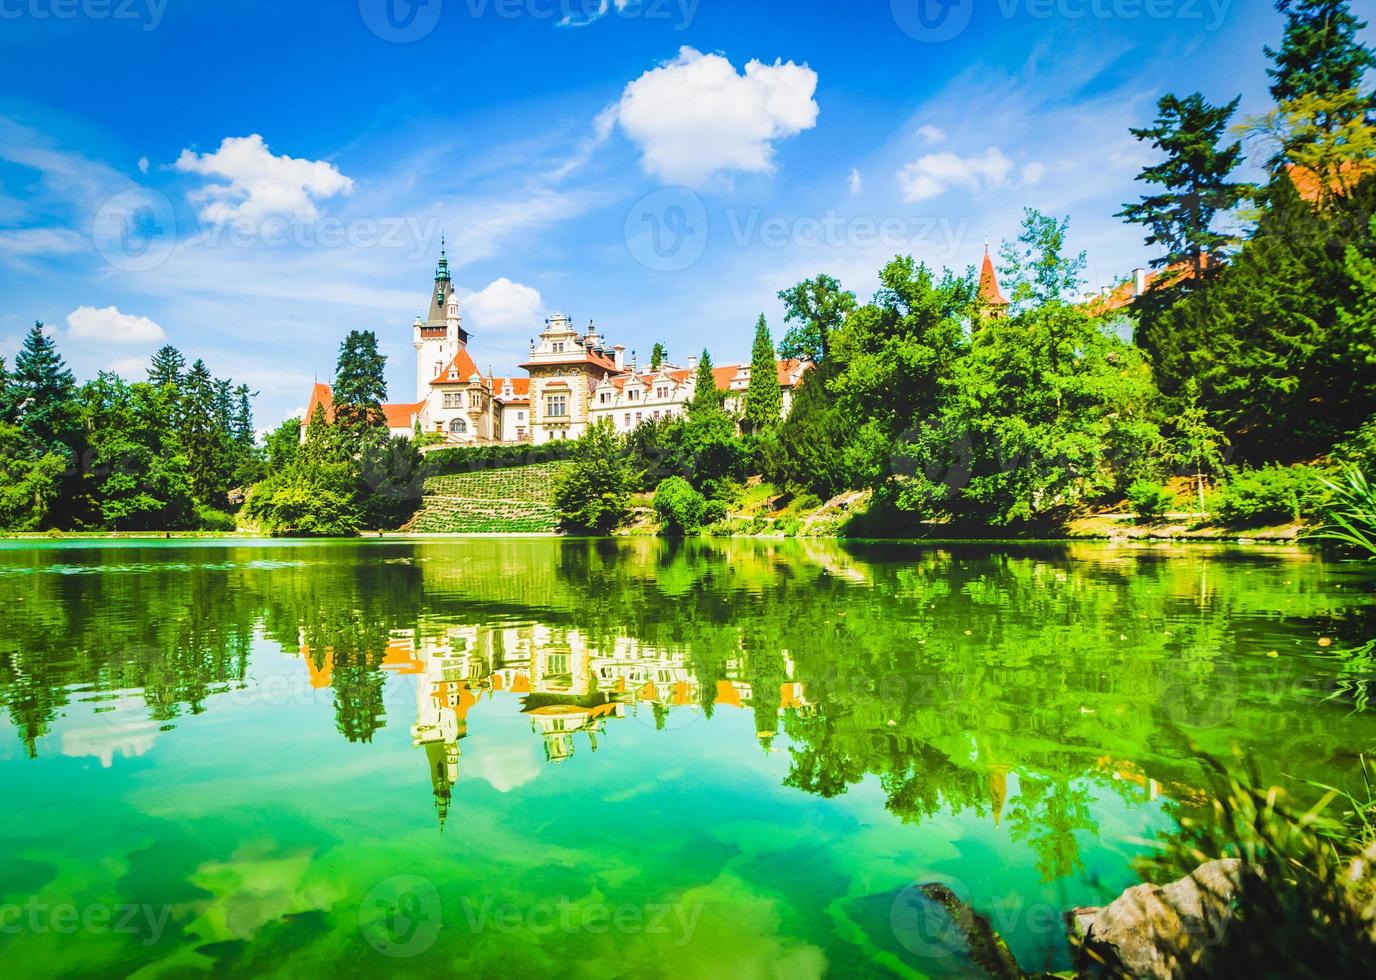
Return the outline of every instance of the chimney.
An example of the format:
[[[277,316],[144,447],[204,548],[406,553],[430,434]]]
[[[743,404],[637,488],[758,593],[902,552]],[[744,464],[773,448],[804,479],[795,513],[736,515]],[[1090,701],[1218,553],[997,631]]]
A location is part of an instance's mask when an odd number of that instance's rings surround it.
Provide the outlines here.
[[[699,361],[697,356],[690,356],[687,360],[687,370],[691,372],[696,371],[698,366]]]
[[[624,353],[625,349],[624,345],[619,344],[614,346],[614,363],[617,371],[624,371],[625,362]]]
[[[1146,293],[1148,285],[1148,274],[1146,269],[1142,268],[1134,269],[1134,297],[1141,297]]]

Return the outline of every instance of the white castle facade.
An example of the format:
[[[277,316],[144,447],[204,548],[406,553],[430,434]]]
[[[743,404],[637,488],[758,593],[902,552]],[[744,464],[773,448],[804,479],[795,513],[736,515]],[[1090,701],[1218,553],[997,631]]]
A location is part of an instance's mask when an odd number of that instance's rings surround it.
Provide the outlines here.
[[[609,344],[591,323],[581,334],[563,313],[549,317],[531,349],[523,377],[492,377],[482,374],[469,352],[470,335],[463,327],[459,301],[442,249],[425,319],[418,315],[411,329],[416,358],[416,401],[382,405],[389,429],[396,435],[411,436],[417,431],[442,435],[444,444],[536,444],[579,437],[594,423],[606,418],[618,432],[627,432],[648,421],[684,414],[696,390],[697,358],[690,358],[683,367],[666,363],[654,370],[640,371],[633,356],[628,362],[623,344]],[[716,386],[725,393],[728,409],[739,410],[750,380],[750,364],[714,367]],[[775,364],[785,416],[791,406],[793,394],[810,364],[796,360],[782,360]],[[333,401],[330,386],[317,383],[313,389],[302,430],[319,404],[332,419]]]

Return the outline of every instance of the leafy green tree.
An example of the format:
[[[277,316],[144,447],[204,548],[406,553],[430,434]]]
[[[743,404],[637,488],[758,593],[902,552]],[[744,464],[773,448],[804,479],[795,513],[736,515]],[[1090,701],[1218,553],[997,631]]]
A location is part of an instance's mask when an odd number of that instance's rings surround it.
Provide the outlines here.
[[[670,477],[660,484],[654,496],[653,506],[663,532],[668,535],[683,535],[695,533],[701,528],[706,499],[682,477]]]
[[[265,440],[266,466],[269,472],[280,472],[288,468],[297,458],[301,445],[303,420],[299,418],[290,418],[281,423],[278,428],[268,433]]]
[[[1276,7],[1285,17],[1284,36],[1279,50],[1264,49],[1275,64],[1267,71],[1272,80],[1271,95],[1279,107],[1306,99],[1330,99],[1340,93],[1360,93],[1366,71],[1376,66],[1376,56],[1357,36],[1368,26],[1352,12],[1349,0],[1278,0]],[[1298,133],[1282,144],[1278,162],[1292,161],[1296,152],[1323,133],[1331,133],[1369,115],[1376,107],[1376,96],[1366,93],[1347,103],[1318,111],[1313,116],[1316,132]]]
[[[363,515],[357,499],[358,475],[356,463],[344,441],[342,430],[328,422],[322,406],[317,405],[308,424],[306,438],[295,458],[283,470],[273,473],[249,492],[244,514],[276,536],[353,536],[363,525]]]
[[[1166,159],[1143,169],[1138,179],[1145,184],[1161,186],[1162,190],[1126,207],[1118,216],[1149,229],[1145,244],[1163,249],[1165,254],[1152,262],[1157,267],[1189,263],[1195,275],[1188,281],[1197,286],[1230,239],[1213,227],[1218,216],[1235,208],[1247,192],[1247,186],[1229,179],[1242,160],[1241,142],[1220,146],[1240,100],[1219,107],[1208,104],[1199,92],[1182,99],[1172,94],[1161,98],[1157,122],[1151,127],[1130,130],[1139,141],[1149,141]]]
[[[746,392],[743,423],[747,431],[756,433],[778,427],[782,411],[782,395],[778,380],[778,369],[773,342],[765,316],[761,314],[757,323],[752,353],[750,381]]]
[[[36,455],[32,452],[32,445],[18,426],[0,421],[0,529],[16,531],[34,531],[51,526],[50,516],[63,488],[63,478],[68,465],[65,455],[53,452]]]
[[[78,448],[74,445],[75,429],[75,380],[42,323],[36,323],[27,335],[17,356],[12,381],[14,397],[18,404],[19,428],[31,446],[30,452],[39,455],[56,452],[75,462]]]
[[[1015,311],[1032,307],[1066,303],[1079,295],[1087,262],[1086,253],[1071,256],[1066,253],[1069,217],[1058,220],[1027,207],[1024,211],[1023,230],[1016,242],[1005,242],[1001,249],[1001,274],[1010,291],[1010,301]]]
[[[1169,456],[1173,463],[1185,466],[1193,471],[1197,489],[1200,513],[1206,513],[1205,487],[1207,474],[1221,470],[1226,442],[1222,433],[1210,424],[1207,412],[1201,404],[1199,383],[1191,378],[1185,389],[1185,407],[1171,422],[1174,433]]]
[[[376,335],[371,331],[351,331],[341,345],[333,390],[336,424],[345,429],[386,428],[386,422],[381,407],[387,396],[385,377],[386,357],[379,353]]]
[[[103,372],[82,387],[79,396],[81,419],[92,454],[83,493],[89,503],[83,518],[96,527],[121,530],[179,530],[196,528],[197,522],[187,459],[177,451],[172,425],[172,389],[143,383],[131,385],[112,373]]]
[[[820,364],[830,356],[830,340],[832,333],[840,328],[856,305],[855,294],[842,290],[838,280],[823,273],[778,293],[785,306],[785,321],[794,324],[787,332],[779,347],[780,353],[784,358],[802,360]]]
[[[827,362],[808,372],[795,392],[791,410],[779,429],[777,440],[764,443],[764,474],[776,484],[805,489],[825,499],[855,486],[847,466],[847,448],[851,427],[828,391],[828,382],[839,373],[838,365]]]
[[[175,346],[165,344],[153,355],[148,372],[148,382],[155,386],[177,388],[180,384],[184,375],[186,364],[185,358]]]
[[[665,346],[662,342],[656,342],[653,347],[650,362],[650,371],[658,371],[667,361],[667,350]]]
[[[554,501],[567,528],[607,535],[621,524],[627,516],[629,496],[635,481],[626,448],[608,420],[601,420],[591,426],[577,442],[574,454],[565,468],[557,476],[554,487]]]

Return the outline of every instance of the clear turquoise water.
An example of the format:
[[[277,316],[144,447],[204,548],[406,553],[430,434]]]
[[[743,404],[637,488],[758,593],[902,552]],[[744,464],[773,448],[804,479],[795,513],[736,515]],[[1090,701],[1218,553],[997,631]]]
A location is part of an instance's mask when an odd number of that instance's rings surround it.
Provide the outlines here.
[[[0,963],[11,976],[430,976],[459,971],[498,976],[964,976],[972,969],[920,902],[915,885],[942,880],[991,918],[1027,969],[1066,967],[1061,916],[1070,906],[1102,903],[1138,880],[1130,862],[1202,800],[1207,781],[1190,745],[1220,756],[1236,749],[1265,778],[1351,784],[1376,722],[1331,695],[1343,673],[1340,652],[1376,634],[1368,570],[1292,550],[1077,545],[924,547],[811,543],[505,540],[425,542],[164,542],[111,545],[0,542],[0,788]]]

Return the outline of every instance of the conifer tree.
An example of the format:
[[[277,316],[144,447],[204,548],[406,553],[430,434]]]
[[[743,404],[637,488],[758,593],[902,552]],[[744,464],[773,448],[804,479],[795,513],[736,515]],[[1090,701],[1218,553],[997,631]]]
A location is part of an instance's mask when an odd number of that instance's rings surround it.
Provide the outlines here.
[[[185,358],[173,345],[165,345],[156,352],[152,359],[147,373],[149,382],[158,387],[169,387],[176,388],[181,382],[186,365]]]
[[[688,411],[695,412],[720,408],[722,404],[722,398],[716,384],[712,361],[708,350],[704,348],[696,371],[694,396]]]
[[[656,342],[653,347],[651,355],[650,366],[650,371],[657,371],[667,362],[667,350],[665,346],[662,342]]]
[[[1156,268],[1188,262],[1194,270],[1193,283],[1198,284],[1230,239],[1213,228],[1217,216],[1234,208],[1248,191],[1246,185],[1229,180],[1242,159],[1240,141],[1220,147],[1239,100],[1223,106],[1211,106],[1199,92],[1182,99],[1170,93],[1159,101],[1157,121],[1150,127],[1130,130],[1139,141],[1149,141],[1166,159],[1142,170],[1138,179],[1143,183],[1161,186],[1162,192],[1143,197],[1139,203],[1127,205],[1118,216],[1149,229],[1145,244],[1163,249],[1165,254],[1152,262]]]
[[[336,423],[344,429],[384,428],[386,423],[380,404],[387,398],[385,378],[386,356],[379,354],[377,337],[372,331],[352,331],[347,335],[340,348],[333,391]]]
[[[4,357],[0,355],[0,424],[12,424],[15,420],[17,405],[11,377],[8,371]]]
[[[202,360],[197,359],[183,380],[183,394],[180,400],[179,441],[188,462],[193,491],[198,502],[216,507],[224,506],[223,496],[226,489],[223,429],[218,385]]]
[[[778,371],[774,348],[766,318],[762,312],[757,323],[752,354],[750,379],[745,399],[744,424],[748,432],[761,432],[775,427],[779,424],[782,411],[782,396],[778,382]]]
[[[16,360],[12,387],[17,406],[19,426],[34,452],[39,455],[50,452],[58,452],[72,459],[77,449],[72,443],[75,426],[75,380],[41,322],[37,322],[27,335]]]

